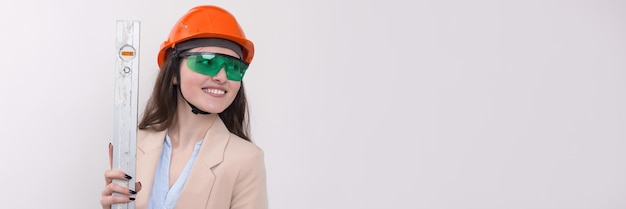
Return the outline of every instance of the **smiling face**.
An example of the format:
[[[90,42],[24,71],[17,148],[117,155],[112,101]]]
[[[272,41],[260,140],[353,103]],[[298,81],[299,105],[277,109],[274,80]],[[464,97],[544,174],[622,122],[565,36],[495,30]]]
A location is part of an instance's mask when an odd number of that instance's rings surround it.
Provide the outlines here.
[[[181,91],[185,99],[201,110],[211,113],[220,113],[230,106],[237,94],[241,86],[241,81],[236,81],[228,80],[224,69],[220,70],[216,76],[209,76],[195,72],[187,66],[187,58],[183,58],[180,64],[180,84]],[[211,47],[200,47],[189,50],[189,52],[207,52],[224,54],[233,56],[239,58],[236,52],[227,48],[209,46]]]

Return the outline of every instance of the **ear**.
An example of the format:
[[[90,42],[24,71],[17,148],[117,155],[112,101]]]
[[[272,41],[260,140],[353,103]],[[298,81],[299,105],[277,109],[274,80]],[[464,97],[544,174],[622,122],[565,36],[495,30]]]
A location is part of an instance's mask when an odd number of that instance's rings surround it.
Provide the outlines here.
[[[174,76],[173,78],[172,76],[172,81],[173,85],[178,85],[178,80],[176,76]]]

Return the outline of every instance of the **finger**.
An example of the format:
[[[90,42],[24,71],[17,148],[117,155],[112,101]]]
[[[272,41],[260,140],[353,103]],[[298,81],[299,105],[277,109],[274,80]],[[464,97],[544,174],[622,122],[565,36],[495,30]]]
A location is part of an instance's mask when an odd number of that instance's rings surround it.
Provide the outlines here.
[[[114,193],[124,196],[128,196],[136,194],[136,192],[132,190],[125,186],[113,183],[106,185],[104,190],[101,192],[102,196],[109,196],[113,194]]]
[[[113,167],[112,165],[113,163],[113,146],[110,142],[109,144],[109,148],[108,153],[109,159],[110,169],[114,168]]]
[[[107,185],[111,183],[112,183],[113,178],[114,179],[128,180],[132,179],[132,177],[128,175],[123,171],[118,169],[112,169],[114,170],[109,170],[105,171],[105,181]]]
[[[102,204],[103,208],[110,208],[111,205],[117,203],[127,203],[133,201],[134,201],[135,198],[134,197],[122,196],[102,196],[100,202],[101,200],[101,206]]]
[[[142,186],[141,182],[136,182],[135,185],[135,191],[137,192],[141,191]]]

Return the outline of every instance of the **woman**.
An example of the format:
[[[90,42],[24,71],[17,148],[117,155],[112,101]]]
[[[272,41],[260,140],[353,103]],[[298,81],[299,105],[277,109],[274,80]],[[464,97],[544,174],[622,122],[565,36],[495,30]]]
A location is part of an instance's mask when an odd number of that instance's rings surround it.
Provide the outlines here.
[[[110,208],[111,204],[136,201],[136,208],[183,208],[187,209],[198,208],[224,209],[231,208],[267,208],[265,170],[262,150],[250,141],[248,130],[247,103],[242,79],[248,66],[254,56],[254,45],[245,36],[235,18],[226,10],[213,6],[199,6],[192,9],[181,18],[172,29],[168,39],[162,45],[157,59],[160,69],[153,92],[140,122],[137,140],[137,177],[130,177],[120,170],[109,170],[105,172],[106,186],[102,193],[101,204],[103,208]],[[126,179],[137,178],[136,192],[125,187],[112,183],[112,179]],[[113,193],[124,194],[114,197]]]

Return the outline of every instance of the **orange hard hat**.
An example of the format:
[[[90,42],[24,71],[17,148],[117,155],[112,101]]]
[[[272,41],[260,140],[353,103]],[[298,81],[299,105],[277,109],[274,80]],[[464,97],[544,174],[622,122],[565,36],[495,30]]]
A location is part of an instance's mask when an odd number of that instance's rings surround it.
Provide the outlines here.
[[[250,64],[254,55],[254,44],[250,40],[246,39],[245,35],[234,16],[227,11],[219,7],[206,5],[208,6],[198,6],[191,9],[183,16],[177,22],[172,29],[167,40],[162,43],[160,49],[158,56],[158,64],[161,68],[166,59],[168,49],[175,48],[176,44],[189,40],[197,38],[219,38],[228,40],[239,44],[242,48],[243,56],[240,58]]]

